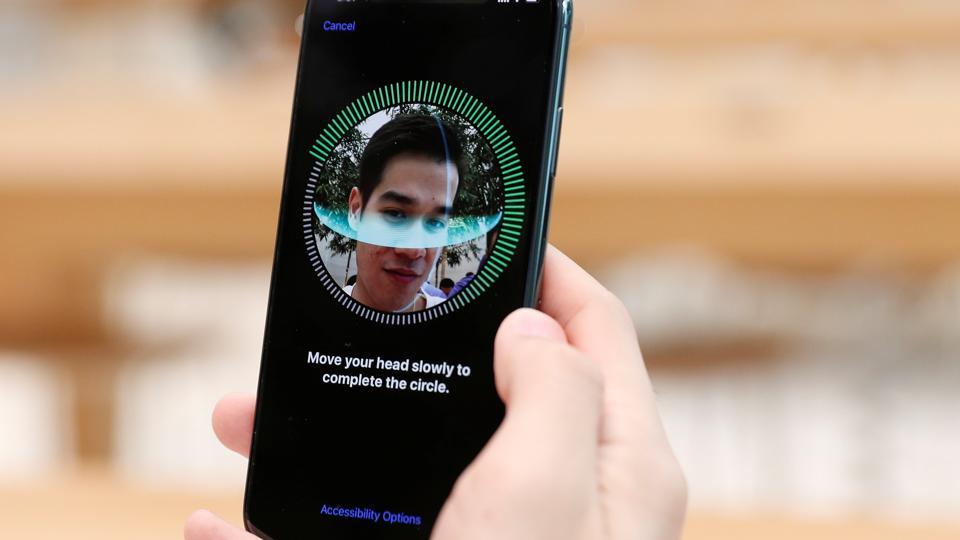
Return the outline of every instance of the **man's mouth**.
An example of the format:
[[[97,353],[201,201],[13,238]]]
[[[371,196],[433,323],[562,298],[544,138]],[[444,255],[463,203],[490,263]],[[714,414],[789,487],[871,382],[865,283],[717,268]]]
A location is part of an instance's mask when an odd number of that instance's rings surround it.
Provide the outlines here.
[[[408,268],[385,268],[384,271],[392,278],[401,283],[407,284],[417,280],[420,276],[420,274]]]

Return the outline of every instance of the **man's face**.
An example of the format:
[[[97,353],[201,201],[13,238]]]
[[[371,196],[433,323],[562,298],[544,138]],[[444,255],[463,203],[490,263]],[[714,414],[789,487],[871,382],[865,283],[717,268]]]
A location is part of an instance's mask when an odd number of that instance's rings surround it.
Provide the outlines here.
[[[368,218],[378,219],[399,230],[412,227],[425,227],[433,229],[446,226],[451,210],[459,179],[456,168],[451,162],[439,162],[423,156],[401,154],[389,160],[383,172],[380,184],[371,193],[368,201],[363,201],[359,190],[355,188],[351,191],[349,203],[351,213]],[[354,298],[372,308],[384,311],[402,310],[410,304],[429,275],[441,248],[393,248],[357,242],[357,284],[354,290]]]

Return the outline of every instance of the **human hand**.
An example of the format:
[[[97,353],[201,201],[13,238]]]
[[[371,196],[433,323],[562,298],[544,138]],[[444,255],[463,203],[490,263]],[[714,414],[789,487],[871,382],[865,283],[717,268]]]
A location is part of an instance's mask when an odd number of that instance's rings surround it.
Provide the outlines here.
[[[502,323],[495,343],[495,369],[497,389],[507,408],[506,418],[483,450],[458,479],[433,532],[433,539],[668,540],[680,538],[686,506],[686,484],[658,417],[654,396],[637,342],[634,326],[621,302],[572,261],[551,246],[545,264],[541,312],[525,309],[513,313]]]
[[[565,540],[670,540],[680,538],[686,506],[686,485],[657,415],[655,400],[637,343],[633,325],[621,302],[563,254],[551,247],[545,260],[542,313],[524,308],[510,315],[501,325],[495,344],[496,387],[507,408],[505,420],[483,450],[459,478],[436,523],[432,539]],[[214,410],[214,431],[228,448],[247,456],[252,432],[254,398],[228,395]],[[227,540],[256,538],[201,510],[190,517],[185,527],[185,540]]]

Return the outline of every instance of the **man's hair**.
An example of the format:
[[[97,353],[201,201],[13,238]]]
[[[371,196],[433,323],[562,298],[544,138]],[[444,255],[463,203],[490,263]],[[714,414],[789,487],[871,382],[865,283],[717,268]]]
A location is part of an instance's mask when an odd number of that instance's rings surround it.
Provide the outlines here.
[[[378,129],[370,139],[360,158],[358,186],[365,207],[372,193],[382,180],[383,172],[391,159],[401,154],[409,154],[434,159],[437,163],[450,162],[456,166],[461,183],[464,177],[464,160],[463,149],[455,130],[446,122],[436,116],[421,113],[401,115],[391,120]],[[456,188],[459,192],[460,183]]]
[[[447,287],[451,287],[451,288],[455,286],[455,282],[452,279],[448,278],[443,278],[440,282],[439,287],[442,288]]]

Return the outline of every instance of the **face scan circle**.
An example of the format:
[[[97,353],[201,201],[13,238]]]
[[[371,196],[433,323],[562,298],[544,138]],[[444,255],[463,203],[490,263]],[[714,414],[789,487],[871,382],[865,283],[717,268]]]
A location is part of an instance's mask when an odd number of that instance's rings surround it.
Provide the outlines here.
[[[343,294],[339,296],[344,304],[356,302],[376,312],[392,314],[412,313],[436,307],[459,295],[482,270],[497,239],[504,216],[503,182],[492,149],[484,137],[469,121],[451,110],[431,105],[415,103],[389,107],[372,114],[344,134],[315,175],[315,187],[308,198],[312,207],[312,236],[325,272]]]

